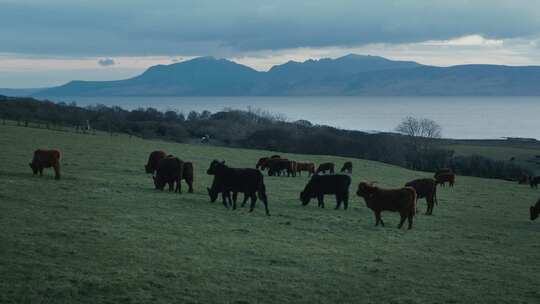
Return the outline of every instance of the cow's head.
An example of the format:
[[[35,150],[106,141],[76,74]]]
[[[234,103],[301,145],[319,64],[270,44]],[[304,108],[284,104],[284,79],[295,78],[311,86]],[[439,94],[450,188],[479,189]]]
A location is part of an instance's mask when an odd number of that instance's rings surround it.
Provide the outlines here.
[[[375,192],[377,188],[374,185],[373,187],[373,183],[361,182],[358,186],[357,192],[356,192],[358,196],[362,197],[367,198],[371,197]]]
[[[301,201],[303,206],[307,205],[310,202],[311,196],[307,191],[302,191],[300,194],[300,201]]]
[[[210,165],[210,166],[207,171],[207,174],[211,175],[215,175],[222,171],[225,167],[226,169],[225,161],[221,161],[221,162],[217,160],[213,160]]]
[[[160,178],[156,177],[157,176],[152,176],[154,182],[155,188],[155,189],[159,190],[163,190],[165,186],[166,183]]]
[[[212,203],[216,201],[217,198],[219,193],[218,192],[216,189],[212,189],[207,187],[208,195],[209,193],[210,200]]]
[[[36,175],[38,172],[38,167],[33,163],[29,163],[29,167],[30,166],[32,170],[34,175]]]
[[[540,213],[540,208],[536,208],[532,206],[530,208],[530,219],[531,221],[536,219],[536,217],[537,219]]]
[[[145,172],[148,173],[153,173],[153,169],[147,164],[145,166]]]

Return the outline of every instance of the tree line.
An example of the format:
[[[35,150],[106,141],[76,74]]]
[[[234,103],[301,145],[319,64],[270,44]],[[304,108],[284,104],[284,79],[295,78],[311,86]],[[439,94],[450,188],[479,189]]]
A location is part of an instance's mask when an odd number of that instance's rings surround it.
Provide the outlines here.
[[[57,103],[50,101],[39,101],[32,98],[24,98],[0,96],[0,119],[17,121],[22,127],[30,122],[56,125],[84,131],[97,130],[113,133],[123,133],[148,139],[160,139],[178,142],[198,142],[202,137],[211,144],[233,147],[270,150],[291,153],[332,155],[373,160],[417,170],[434,171],[443,167],[451,167],[457,174],[494,178],[513,179],[528,173],[522,168],[506,161],[497,161],[477,155],[455,157],[454,151],[442,148],[439,144],[440,127],[432,121],[423,120],[424,125],[415,125],[414,119],[406,118],[396,129],[400,133],[368,133],[359,131],[345,130],[323,125],[315,125],[305,120],[287,121],[282,116],[259,110],[250,109],[246,111],[229,109],[213,113],[206,111],[198,112],[192,111],[186,114],[173,111],[160,111],[151,107],[128,110],[115,106],[99,105],[80,107],[73,103]]]

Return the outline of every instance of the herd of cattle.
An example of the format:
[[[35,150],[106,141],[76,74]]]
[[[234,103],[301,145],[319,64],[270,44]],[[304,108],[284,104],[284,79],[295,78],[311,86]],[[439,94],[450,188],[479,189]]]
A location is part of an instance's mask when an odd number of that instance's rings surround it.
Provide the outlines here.
[[[331,194],[336,196],[336,209],[340,208],[342,204],[344,209],[348,209],[349,189],[352,180],[348,174],[335,174],[335,164],[329,162],[320,164],[315,171],[315,164],[311,162],[298,162],[282,158],[278,155],[260,158],[254,168],[233,168],[226,165],[224,161],[212,161],[206,173],[214,176],[211,186],[207,189],[211,202],[215,202],[220,193],[224,207],[235,209],[238,193],[244,193],[242,208],[250,198],[250,213],[254,209],[257,198],[263,202],[266,214],[270,216],[264,178],[262,171],[267,170],[269,176],[292,176],[301,175],[302,170],[308,172],[309,180],[304,189],[300,194],[301,205],[307,205],[312,198],[317,198],[319,208],[324,208],[324,195]],[[436,172],[433,178],[427,178],[417,179],[406,183],[404,187],[395,189],[384,189],[376,186],[372,183],[360,182],[356,194],[364,199],[367,207],[373,211],[375,216],[375,225],[384,225],[381,215],[381,211],[390,211],[399,212],[401,219],[397,228],[401,228],[407,219],[408,229],[412,229],[413,219],[417,211],[416,203],[418,199],[425,198],[427,203],[426,215],[432,215],[434,205],[437,203],[437,185],[445,186],[446,182],[453,188],[455,181],[455,174],[449,169],[441,169]],[[188,192],[193,193],[194,167],[193,162],[185,162],[176,157],[161,151],[153,151],[149,156],[145,169],[146,173],[152,174],[155,189],[163,190],[167,184],[170,191],[181,193],[181,181],[184,180],[188,186]],[[35,151],[30,165],[35,176],[38,172],[42,176],[44,168],[53,168],[55,173],[55,179],[60,179],[60,167],[61,153],[56,150],[39,150]],[[530,207],[530,220],[536,219],[540,213],[540,198],[535,205]],[[352,162],[346,161],[339,172],[351,174],[353,169]],[[540,177],[527,178],[532,187],[537,187]]]

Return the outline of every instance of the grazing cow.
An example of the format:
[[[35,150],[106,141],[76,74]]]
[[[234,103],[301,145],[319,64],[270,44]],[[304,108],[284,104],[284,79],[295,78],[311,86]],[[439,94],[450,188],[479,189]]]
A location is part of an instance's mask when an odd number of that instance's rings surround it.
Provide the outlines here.
[[[169,191],[173,191],[174,185],[176,184],[175,192],[181,193],[181,181],[183,177],[184,162],[178,158],[173,156],[168,156],[160,161],[159,161],[156,172],[156,176],[153,177],[155,188],[162,191],[167,183],[169,186]]]
[[[437,189],[437,184],[435,180],[431,178],[425,178],[421,179],[417,179],[409,182],[404,185],[407,187],[411,187],[415,189],[417,195],[417,199],[426,198],[427,206],[426,215],[432,215],[434,204],[437,203],[436,191]]]
[[[182,179],[187,183],[188,187],[188,191],[189,193],[193,193],[194,170],[193,164],[192,162],[184,162],[183,165]],[[178,182],[177,188],[180,188],[179,184]]]
[[[261,172],[255,169],[249,169],[231,168],[226,165],[224,161],[220,162],[214,159],[206,173],[215,176],[213,188],[208,191],[214,193],[226,193],[227,198],[230,194],[230,192],[240,192],[244,193],[246,201],[246,196],[251,198],[250,213],[254,209],[257,197],[262,201],[265,207],[266,214],[270,215],[269,211],[265,185],[264,184],[264,178]],[[236,203],[233,199],[233,209],[236,209]]]
[[[34,175],[38,174],[43,177],[43,169],[53,167],[55,174],[55,179],[60,179],[60,165],[61,155],[60,151],[56,150],[45,150],[39,149],[34,151],[33,158],[31,163],[29,163]]]
[[[344,163],[342,168],[340,172],[345,172],[351,174],[352,174],[352,169],[353,167],[352,162],[348,161]]]
[[[163,151],[154,151],[150,153],[147,163],[145,166],[145,172],[148,173],[154,174],[154,173],[157,169],[157,168],[159,161],[167,157],[167,154]]]
[[[358,186],[357,195],[364,198],[366,204],[374,213],[376,220],[375,227],[380,223],[384,227],[384,223],[381,217],[381,212],[385,210],[392,211],[396,211],[400,213],[401,219],[398,228],[402,228],[405,219],[408,219],[408,229],[412,229],[413,219],[416,208],[416,191],[411,187],[406,187],[398,189],[384,189],[377,187],[365,182],[361,182]]]
[[[538,184],[540,183],[540,176],[536,176],[536,177],[531,176],[530,179],[530,187],[533,188],[538,188]]]
[[[453,173],[441,173],[439,174],[435,174],[435,177],[434,175],[437,184],[440,184],[441,186],[445,186],[445,183],[448,182],[450,187],[453,187],[455,182],[455,174]]]
[[[308,173],[308,177],[312,176],[315,172],[315,164],[311,162],[297,162],[296,167],[296,171],[300,177],[302,171],[307,171]]]
[[[540,199],[536,202],[535,206],[531,206],[530,209],[530,219],[531,221],[537,219],[540,213]]]
[[[326,163],[324,163],[320,164],[315,173],[316,174],[318,174],[322,172],[324,174],[326,174],[326,171],[330,171],[328,172],[332,174],[334,173],[334,167],[335,167],[334,163],[328,162]]]
[[[207,190],[210,197],[210,201],[213,203],[215,202],[220,192],[222,195],[222,203],[226,208],[233,207],[233,201],[236,202],[237,200],[237,196],[238,192],[233,192],[233,196],[232,199],[229,191],[224,191],[222,184],[218,177],[214,176],[212,184],[210,188],[207,187]],[[249,197],[244,194],[244,199],[241,206],[243,208]]]
[[[304,206],[308,204],[311,198],[318,198],[318,207],[324,208],[324,194],[336,194],[336,205],[335,209],[339,209],[343,201],[345,211],[348,207],[349,189],[351,182],[351,178],[347,175],[314,175],[307,184],[304,189],[300,194],[300,200]]]
[[[270,159],[267,163],[268,171],[268,175],[271,176],[278,175],[276,176],[281,176],[281,174],[284,170],[286,172],[288,177],[292,176],[295,177],[296,175],[296,162],[285,159]]]

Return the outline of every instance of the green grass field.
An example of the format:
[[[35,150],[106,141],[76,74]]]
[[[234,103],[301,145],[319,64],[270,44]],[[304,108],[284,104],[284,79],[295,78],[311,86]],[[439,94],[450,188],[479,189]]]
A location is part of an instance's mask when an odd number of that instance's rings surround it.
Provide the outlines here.
[[[365,160],[353,159],[354,171],[349,210],[333,210],[335,202],[331,196],[326,199],[327,209],[318,209],[315,202],[303,207],[297,198],[308,178],[265,177],[272,217],[266,217],[260,202],[251,215],[245,208],[234,211],[226,210],[220,202],[210,203],[206,191],[212,177],[204,174],[211,159],[222,159],[234,167],[253,167],[257,159],[273,152],[149,141],[125,136],[88,135],[0,125],[0,303],[380,303],[540,303],[540,221],[528,221],[528,207],[538,199],[540,191],[506,181],[464,177],[458,177],[455,189],[440,188],[433,216],[423,216],[427,204],[422,200],[413,230],[397,230],[399,215],[395,213],[382,213],[387,227],[374,227],[374,215],[355,194],[357,183],[362,180],[378,181],[382,186],[397,187],[414,178],[432,175]],[[155,191],[143,167],[150,151],[162,149],[183,159],[195,161],[195,194],[179,194]],[[52,169],[42,178],[32,176],[29,164],[34,148],[59,148],[63,153],[63,179],[54,181]],[[346,158],[281,154],[295,160],[334,161],[340,166]]]

